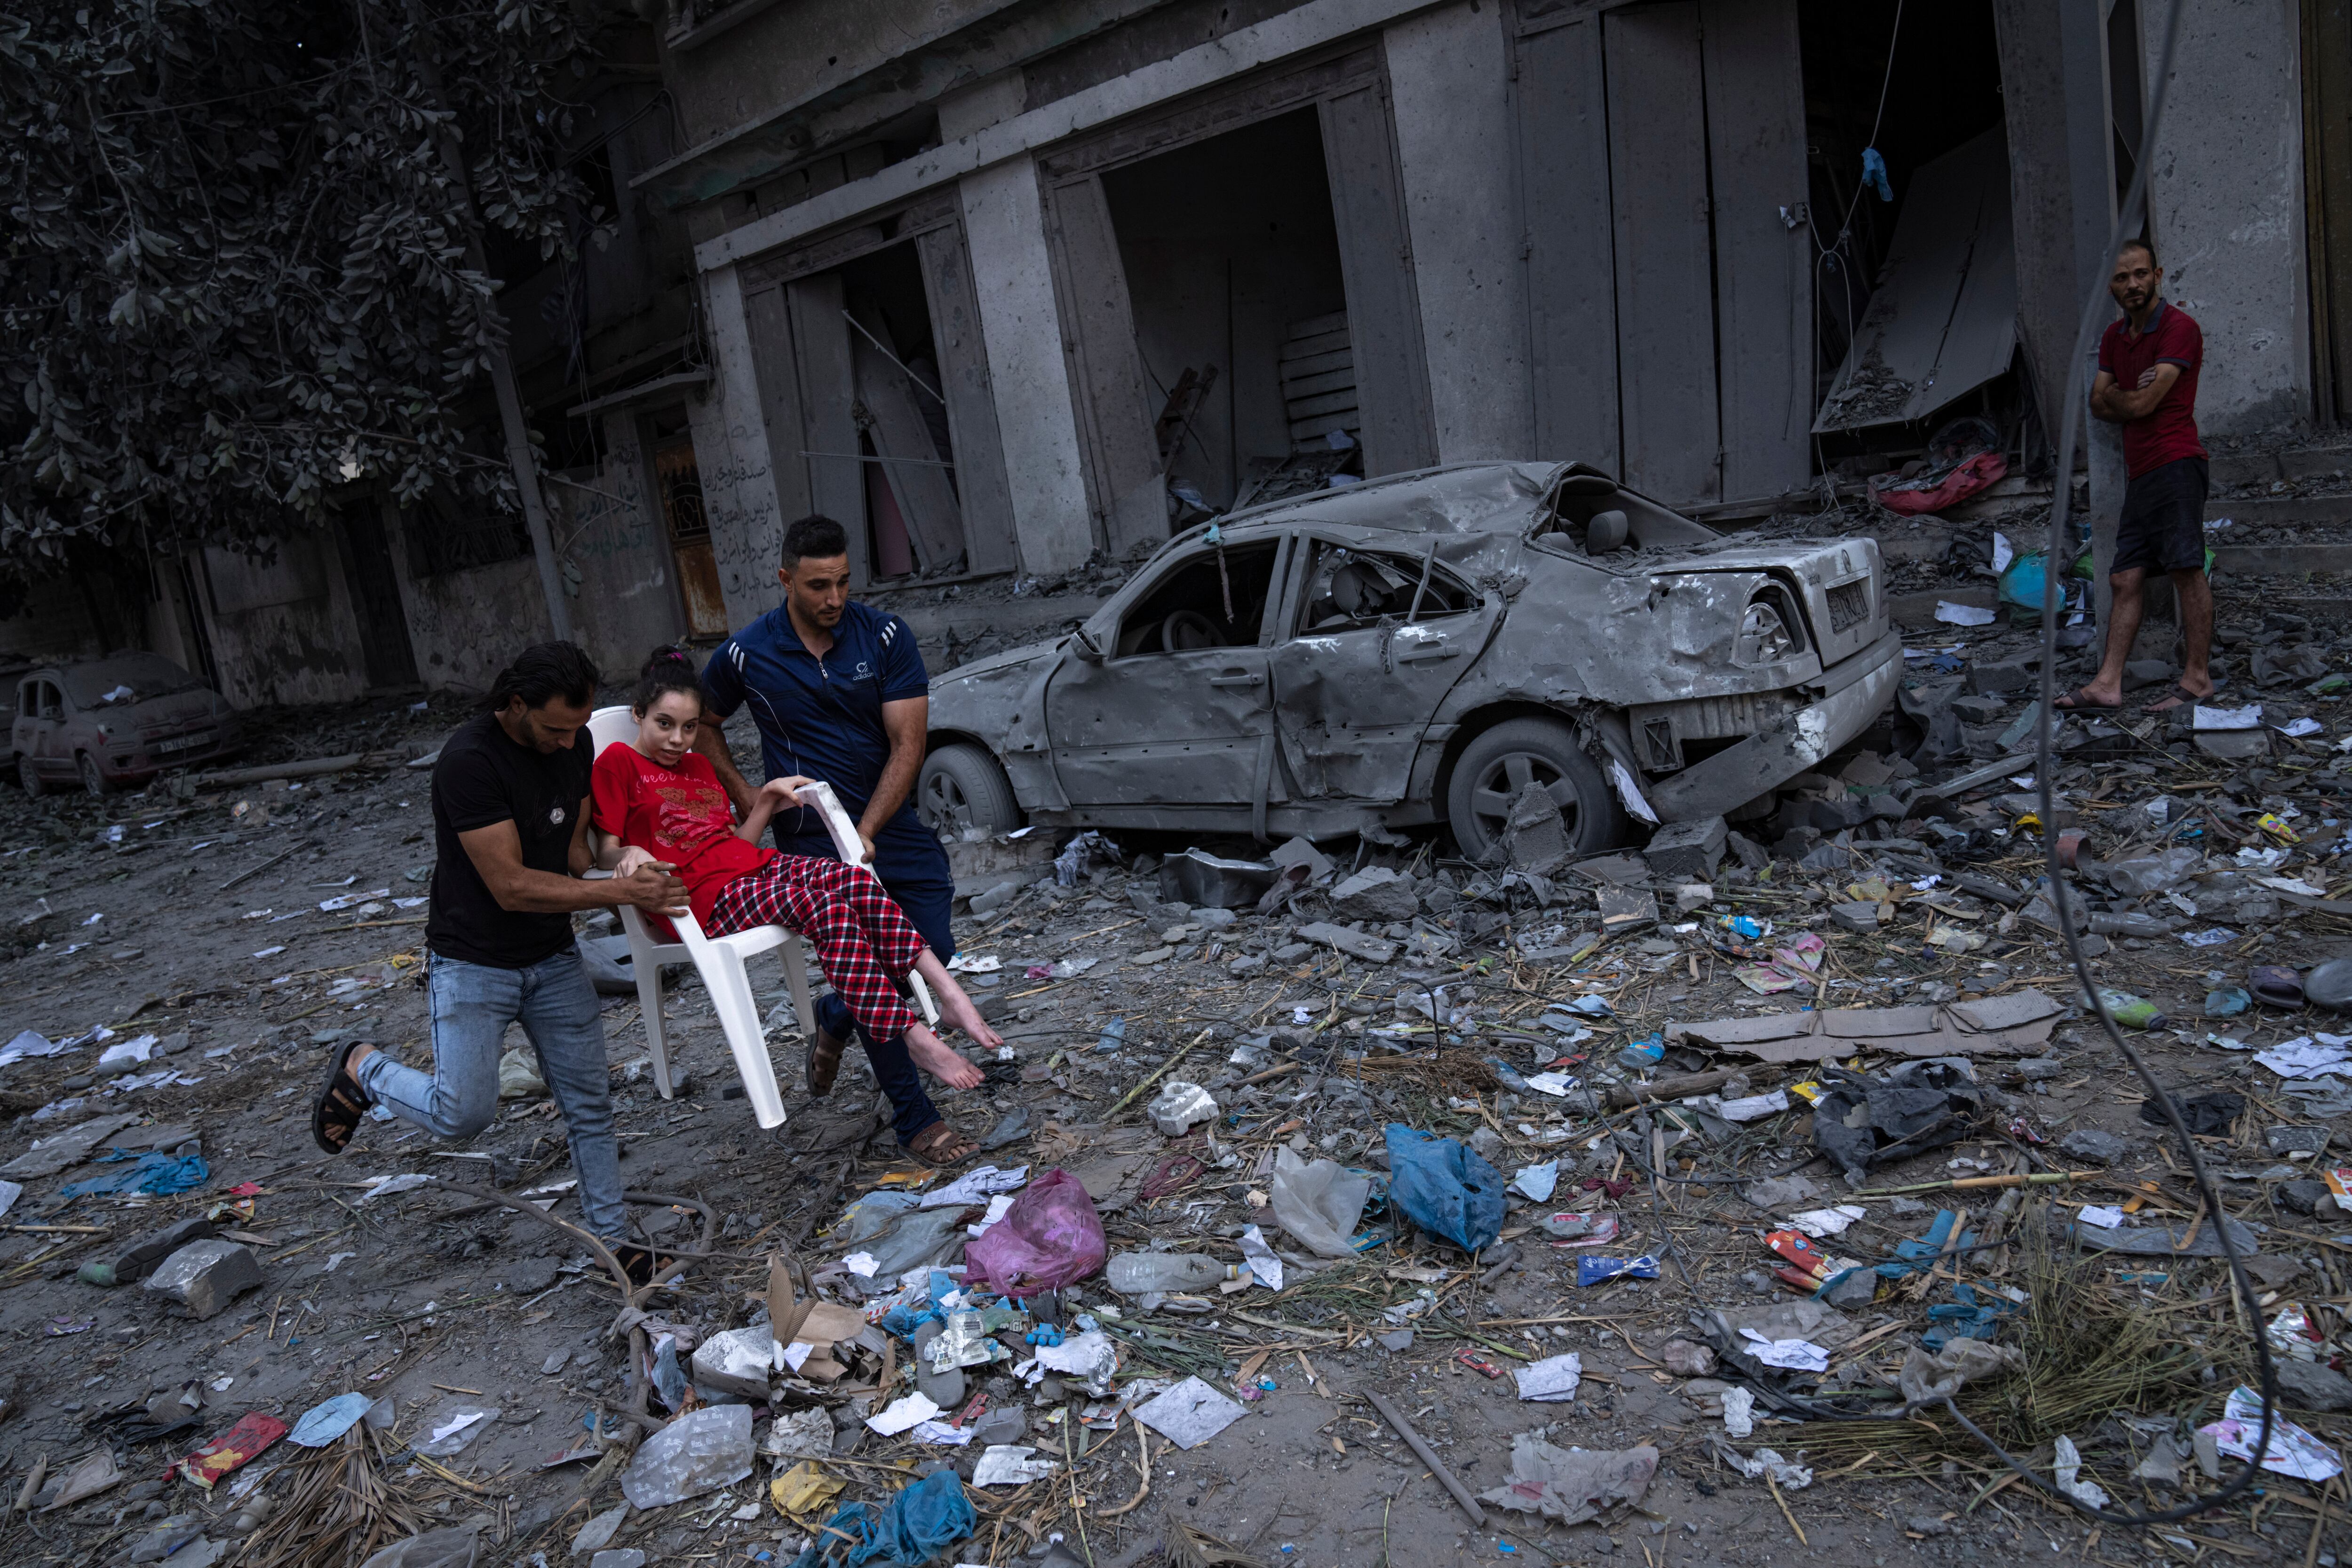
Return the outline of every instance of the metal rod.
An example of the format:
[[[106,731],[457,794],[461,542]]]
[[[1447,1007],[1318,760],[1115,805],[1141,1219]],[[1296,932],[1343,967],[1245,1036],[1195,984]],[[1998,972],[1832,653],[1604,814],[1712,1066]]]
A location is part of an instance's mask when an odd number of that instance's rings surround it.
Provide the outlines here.
[[[845,308],[842,313],[847,321],[917,385],[944,406],[945,400],[941,393],[925,382],[908,367],[885,345],[852,316]]]
[[[1479,1529],[1486,1527],[1486,1518],[1477,1500],[1433,1453],[1406,1418],[1381,1394],[1366,1389],[1362,1395],[1442,1483]]]
[[[878,464],[897,464],[931,466],[949,469],[955,468],[955,464],[944,461],[907,457],[888,457],[874,455],[828,453],[803,450],[798,454],[803,457],[814,457]]]

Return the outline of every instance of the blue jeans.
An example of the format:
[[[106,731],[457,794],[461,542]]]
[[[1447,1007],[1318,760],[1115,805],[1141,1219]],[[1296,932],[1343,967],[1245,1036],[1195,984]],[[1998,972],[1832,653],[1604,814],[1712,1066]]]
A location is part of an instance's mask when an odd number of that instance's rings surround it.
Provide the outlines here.
[[[905,833],[895,821],[886,826],[877,843],[875,873],[935,956],[944,962],[955,953],[950,919],[954,883],[943,846],[927,828]],[[902,1036],[877,1042],[854,1022],[844,1000],[829,991],[814,1002],[817,1025],[835,1040],[856,1039],[863,1045],[877,1079],[892,1103],[894,1130],[902,1147],[942,1118],[927,1092]],[[839,859],[830,837],[821,833],[805,837],[777,837],[777,846],[782,852]]]
[[[610,1243],[625,1238],[625,1214],[611,1104],[605,1040],[598,998],[573,948],[522,969],[504,969],[428,955],[428,993],[435,1065],[431,1075],[399,1063],[379,1050],[357,1073],[363,1091],[397,1114],[443,1138],[467,1138],[492,1124],[498,1108],[498,1063],[507,1026],[520,1020],[537,1054],[539,1068],[565,1122],[583,1214],[588,1228]]]

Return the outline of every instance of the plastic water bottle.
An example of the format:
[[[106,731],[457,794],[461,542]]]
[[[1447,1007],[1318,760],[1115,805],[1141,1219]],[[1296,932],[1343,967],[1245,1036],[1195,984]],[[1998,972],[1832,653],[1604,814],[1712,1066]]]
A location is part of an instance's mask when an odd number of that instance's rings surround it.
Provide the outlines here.
[[[1143,1252],[1120,1254],[1108,1260],[1107,1281],[1114,1291],[1128,1295],[1203,1290],[1240,1277],[1241,1270],[1207,1255]]]

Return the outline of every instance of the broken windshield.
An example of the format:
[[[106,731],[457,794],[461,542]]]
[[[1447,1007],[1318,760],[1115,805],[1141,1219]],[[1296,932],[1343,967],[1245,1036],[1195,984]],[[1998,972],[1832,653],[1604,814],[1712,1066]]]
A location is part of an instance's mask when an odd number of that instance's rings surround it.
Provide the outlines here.
[[[77,707],[87,708],[135,702],[200,687],[202,683],[180,666],[158,655],[142,653],[121,656],[67,668],[61,674],[68,694]]]

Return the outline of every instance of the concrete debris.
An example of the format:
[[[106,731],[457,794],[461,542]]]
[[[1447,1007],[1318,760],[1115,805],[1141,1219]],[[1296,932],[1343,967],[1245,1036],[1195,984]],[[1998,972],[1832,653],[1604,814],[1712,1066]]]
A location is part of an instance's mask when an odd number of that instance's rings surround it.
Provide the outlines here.
[[[251,1249],[243,1244],[217,1239],[192,1241],[168,1255],[148,1274],[142,1287],[190,1317],[201,1320],[215,1316],[242,1293],[261,1287],[266,1279]]]

